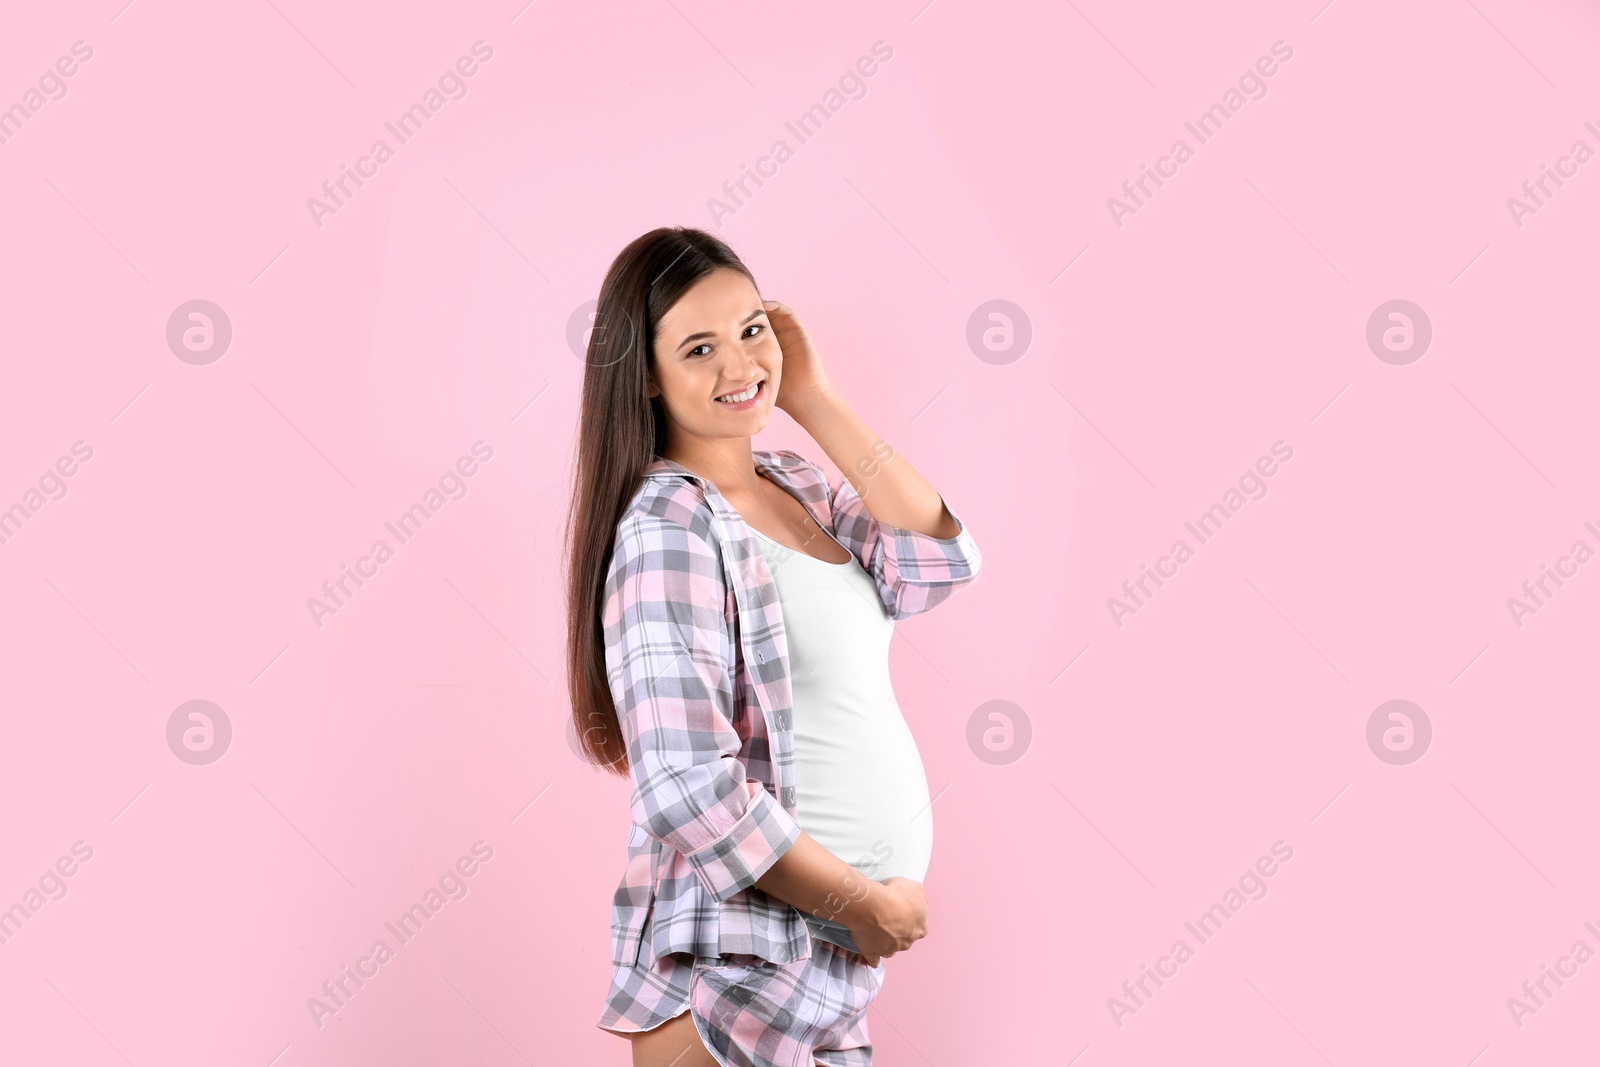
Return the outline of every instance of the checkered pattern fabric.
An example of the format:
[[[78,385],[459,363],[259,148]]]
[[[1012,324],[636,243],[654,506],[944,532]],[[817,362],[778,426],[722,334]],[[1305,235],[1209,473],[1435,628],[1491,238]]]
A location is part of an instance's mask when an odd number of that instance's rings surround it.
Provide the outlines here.
[[[701,1042],[724,1067],[871,1067],[873,1053],[867,1011],[882,988],[887,960],[871,968],[863,957],[823,941],[815,941],[813,952],[806,958],[782,965],[751,956],[693,957],[676,953],[663,958],[652,971],[652,990],[659,981],[658,1011],[650,1014],[651,1029],[688,1010]],[[619,987],[612,994],[627,1003],[627,993]],[[620,1019],[613,1029],[632,1030]]]
[[[803,980],[807,968],[758,968],[815,961],[831,972],[862,958],[811,936],[801,912],[753,886],[798,838],[794,783],[793,711],[785,635],[776,584],[750,527],[712,484],[671,460],[655,458],[618,525],[601,613],[608,676],[630,760],[632,825],[625,871],[612,900],[613,982],[599,1026],[620,1031],[649,1030],[682,1010],[687,985],[676,952],[715,966],[751,956],[749,978],[791,983],[793,997],[822,997]],[[821,467],[788,450],[753,453],[764,474],[800,500],[821,528],[832,533],[871,575],[889,618],[903,619],[929,611],[978,575],[982,559],[965,523],[946,505],[960,532],[945,540],[875,521],[848,478],[831,487]],[[706,986],[717,987],[726,971],[706,970]]]

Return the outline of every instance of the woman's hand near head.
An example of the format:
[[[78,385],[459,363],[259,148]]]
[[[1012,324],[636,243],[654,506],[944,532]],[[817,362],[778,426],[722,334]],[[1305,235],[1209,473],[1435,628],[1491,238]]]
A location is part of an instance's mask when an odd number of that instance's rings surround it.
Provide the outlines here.
[[[852,913],[846,924],[853,940],[869,964],[875,966],[884,958],[906,950],[928,933],[928,907],[922,884],[910,878],[895,876],[878,883],[879,888],[868,895],[866,909],[845,909]]]
[[[807,332],[791,308],[779,302],[766,300],[764,305],[782,354],[782,367],[775,405],[793,417],[805,406],[826,395],[832,389],[817,351]]]

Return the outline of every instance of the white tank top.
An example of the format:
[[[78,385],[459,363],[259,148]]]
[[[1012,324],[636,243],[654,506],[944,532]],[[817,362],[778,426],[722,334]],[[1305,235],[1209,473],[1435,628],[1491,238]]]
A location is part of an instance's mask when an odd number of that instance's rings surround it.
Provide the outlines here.
[[[775,578],[785,628],[793,701],[797,820],[801,828],[864,875],[878,881],[897,875],[923,882],[931,855],[933,822],[928,785],[918,749],[896,701],[889,674],[889,647],[894,624],[881,604],[872,578],[853,556],[844,563],[831,563],[779,544],[751,528]]]

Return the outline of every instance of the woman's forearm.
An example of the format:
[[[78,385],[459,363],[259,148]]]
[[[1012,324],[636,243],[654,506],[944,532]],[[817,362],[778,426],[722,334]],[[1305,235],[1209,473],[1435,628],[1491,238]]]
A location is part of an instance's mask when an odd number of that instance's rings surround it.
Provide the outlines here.
[[[847,926],[853,926],[873,909],[885,887],[855,869],[803,830],[798,839],[756,883],[756,887],[806,913]]]
[[[940,493],[902,457],[894,453],[836,391],[827,391],[791,412],[797,423],[815,439],[857,491],[867,509],[876,521],[942,539],[955,537],[961,529],[944,504]]]

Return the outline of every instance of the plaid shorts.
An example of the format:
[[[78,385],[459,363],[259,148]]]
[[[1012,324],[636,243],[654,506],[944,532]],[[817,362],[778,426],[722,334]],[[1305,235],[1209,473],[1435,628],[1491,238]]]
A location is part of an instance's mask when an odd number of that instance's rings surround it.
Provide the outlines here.
[[[628,968],[619,968],[607,1009],[598,1026],[623,1033],[652,1029],[687,1009],[708,1051],[725,1067],[872,1067],[872,1050],[866,1011],[881,989],[886,962],[870,967],[860,955],[815,938],[810,958],[782,964],[747,955],[704,957],[675,954],[664,955],[648,973],[652,983],[666,982],[671,992],[646,1026],[632,1027],[618,1009],[627,999]]]

